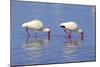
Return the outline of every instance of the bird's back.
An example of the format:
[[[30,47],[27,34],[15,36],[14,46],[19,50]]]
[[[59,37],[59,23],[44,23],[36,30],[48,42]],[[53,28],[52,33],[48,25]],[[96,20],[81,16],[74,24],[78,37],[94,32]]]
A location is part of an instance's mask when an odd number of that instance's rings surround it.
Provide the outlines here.
[[[66,22],[65,24],[65,28],[71,30],[75,30],[79,27],[78,26],[75,22]]]
[[[27,22],[28,26],[28,28],[38,30],[42,28],[43,26],[43,25],[42,21],[38,20],[33,20],[29,22]]]

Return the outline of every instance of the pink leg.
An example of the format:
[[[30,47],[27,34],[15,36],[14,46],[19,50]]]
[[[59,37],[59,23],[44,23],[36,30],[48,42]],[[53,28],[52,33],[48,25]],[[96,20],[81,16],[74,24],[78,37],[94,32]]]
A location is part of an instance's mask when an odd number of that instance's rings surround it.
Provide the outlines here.
[[[26,31],[28,35],[29,38],[30,36],[30,34],[27,27],[26,30]]]
[[[68,38],[71,38],[72,31],[70,31],[69,34]]]
[[[72,38],[72,32],[71,30],[68,37],[69,39],[70,44],[72,41],[71,36]]]
[[[65,28],[64,31],[67,35],[69,35],[68,30],[67,32]]]
[[[67,33],[69,39],[70,37],[71,39],[71,35],[72,31],[71,30],[68,34],[68,30],[67,32],[65,28],[64,32]]]
[[[26,39],[25,43],[28,44],[29,40],[30,37],[26,37]]]
[[[50,33],[52,32],[48,32],[48,40],[50,40]]]

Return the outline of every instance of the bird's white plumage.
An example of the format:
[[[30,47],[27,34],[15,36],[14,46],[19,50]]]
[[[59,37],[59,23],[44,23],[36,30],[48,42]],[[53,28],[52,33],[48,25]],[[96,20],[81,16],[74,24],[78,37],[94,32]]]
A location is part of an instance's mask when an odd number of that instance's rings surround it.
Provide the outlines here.
[[[31,29],[39,30],[40,29],[44,26],[43,25],[42,21],[38,20],[32,20],[32,21],[22,24],[22,27],[26,28]]]
[[[64,22],[66,23],[61,23],[60,26],[64,26],[66,28],[64,29],[75,30],[79,27],[78,26],[75,22]]]

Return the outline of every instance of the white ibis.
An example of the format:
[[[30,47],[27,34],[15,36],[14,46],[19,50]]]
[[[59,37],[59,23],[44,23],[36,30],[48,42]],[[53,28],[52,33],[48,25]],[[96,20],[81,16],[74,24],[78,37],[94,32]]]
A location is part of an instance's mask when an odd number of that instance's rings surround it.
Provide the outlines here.
[[[37,33],[35,32],[40,31],[47,32],[48,34],[48,39],[50,39],[50,34],[51,30],[48,28],[44,27],[44,25],[42,21],[36,19],[31,21],[30,21],[23,24],[22,25],[23,28],[25,28],[28,35],[29,37],[30,35],[30,34],[28,30],[29,30],[29,29],[34,31],[36,34],[35,34],[37,37]]]
[[[68,38],[71,38],[71,35],[72,31],[73,31],[81,35],[81,39],[83,40],[84,34],[83,35],[83,30],[78,27],[77,23],[70,21],[72,22],[68,22],[62,23],[61,22],[60,27],[64,28],[64,32],[68,34]],[[69,30],[71,32],[66,31]]]

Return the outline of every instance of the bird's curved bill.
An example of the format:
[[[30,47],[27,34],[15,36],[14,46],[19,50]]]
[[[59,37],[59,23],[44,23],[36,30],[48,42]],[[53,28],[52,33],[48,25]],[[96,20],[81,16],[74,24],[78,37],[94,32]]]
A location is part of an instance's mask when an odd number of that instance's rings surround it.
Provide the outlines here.
[[[81,32],[81,38],[83,41],[84,34],[85,33]]]

